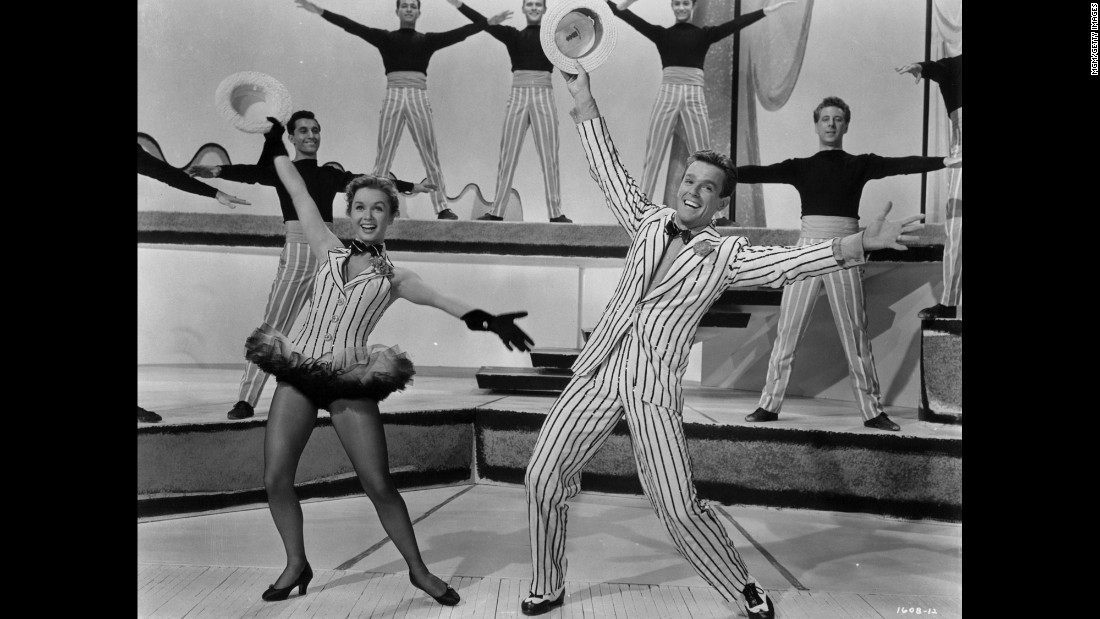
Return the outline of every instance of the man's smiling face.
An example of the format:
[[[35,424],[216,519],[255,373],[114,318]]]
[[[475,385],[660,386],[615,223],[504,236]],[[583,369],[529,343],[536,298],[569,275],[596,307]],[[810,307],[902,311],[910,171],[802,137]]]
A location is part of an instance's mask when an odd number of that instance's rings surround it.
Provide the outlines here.
[[[678,224],[683,227],[694,228],[709,224],[716,212],[724,206],[724,199],[719,195],[725,182],[725,172],[717,166],[701,161],[693,161],[687,168],[677,192],[678,202],[676,206]]]

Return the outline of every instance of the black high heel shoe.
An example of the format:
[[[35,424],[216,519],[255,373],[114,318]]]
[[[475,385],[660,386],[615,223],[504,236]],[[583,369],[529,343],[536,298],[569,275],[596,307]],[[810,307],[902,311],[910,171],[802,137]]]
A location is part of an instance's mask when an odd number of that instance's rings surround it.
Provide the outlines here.
[[[295,587],[299,587],[299,596],[306,595],[307,587],[313,576],[312,570],[310,566],[307,562],[304,568],[299,575],[296,581],[289,586],[284,588],[276,588],[274,584],[270,585],[266,591],[261,596],[264,601],[282,601],[287,599],[291,591]]]
[[[433,595],[425,589],[418,585],[410,574],[409,578],[411,584],[433,598],[439,604],[447,606],[454,606],[461,600],[460,596],[452,587],[448,586],[445,592],[437,597]]]

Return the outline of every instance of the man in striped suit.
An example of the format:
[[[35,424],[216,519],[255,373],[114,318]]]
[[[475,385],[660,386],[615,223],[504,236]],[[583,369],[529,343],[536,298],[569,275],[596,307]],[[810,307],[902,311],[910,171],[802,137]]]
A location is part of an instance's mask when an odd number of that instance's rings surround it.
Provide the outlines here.
[[[279,180],[273,164],[262,156],[256,165],[241,164],[218,166],[191,166],[187,173],[205,178],[220,178],[231,181],[272,186],[276,189],[286,230],[286,237],[265,309],[264,321],[283,333],[289,331],[302,308],[311,295],[315,276],[320,267],[307,242],[290,195]],[[318,154],[321,138],[321,128],[313,112],[300,110],[292,114],[287,124],[289,138],[295,149],[294,164],[305,182],[308,191],[322,212],[323,219],[331,228],[333,219],[332,204],[336,193],[343,192],[350,181],[360,175],[328,165],[318,165]],[[248,360],[239,385],[239,400],[226,415],[230,419],[243,419],[251,417],[269,375]],[[399,191],[417,193],[430,190],[430,186],[394,180]]]
[[[696,495],[682,425],[683,394],[681,384],[699,321],[713,303],[728,287],[781,285],[863,263],[864,252],[885,247],[904,249],[902,242],[913,242],[922,215],[887,222],[884,213],[863,232],[802,247],[751,247],[743,237],[721,237],[712,224],[713,215],[727,202],[736,183],[736,171],[729,157],[709,150],[693,153],[679,187],[677,205],[653,205],[624,168],[590,90],[587,73],[578,64],[578,75],[565,77],[575,103],[572,112],[592,174],[602,190],[608,207],[632,239],[623,274],[598,324],[572,368],[575,375],[551,409],[537,439],[525,477],[533,571],[531,591],[520,607],[525,615],[543,614],[564,601],[566,501],[580,491],[580,472],[625,414],[642,486],[681,554],[729,603],[743,597],[750,617],[774,617],[770,600],[754,580],[718,519]]]
[[[543,50],[541,43],[541,20],[545,10],[545,0],[522,0],[522,9],[527,21],[527,27],[523,30],[501,25],[488,25],[486,31],[492,36],[505,44],[511,60],[513,79],[512,90],[506,107],[493,205],[488,212],[477,218],[483,221],[502,221],[507,207],[515,171],[527,129],[531,128],[542,171],[546,196],[549,221],[556,223],[573,223],[562,213],[558,153],[559,147],[558,124],[551,81],[553,66]],[[460,0],[448,0],[473,22],[486,22],[484,17]]]
[[[387,79],[387,90],[379,120],[378,147],[373,174],[385,177],[388,173],[406,123],[426,169],[428,182],[436,187],[429,195],[438,219],[457,220],[457,215],[448,208],[427,88],[426,72],[431,58],[436,51],[455,44],[484,29],[486,24],[498,24],[512,13],[507,11],[489,18],[486,23],[474,23],[444,32],[421,33],[414,30],[420,15],[420,0],[396,0],[395,12],[400,21],[400,29],[388,31],[363,25],[343,16],[324,9],[306,0],[294,0],[299,6],[373,45],[381,52]]]

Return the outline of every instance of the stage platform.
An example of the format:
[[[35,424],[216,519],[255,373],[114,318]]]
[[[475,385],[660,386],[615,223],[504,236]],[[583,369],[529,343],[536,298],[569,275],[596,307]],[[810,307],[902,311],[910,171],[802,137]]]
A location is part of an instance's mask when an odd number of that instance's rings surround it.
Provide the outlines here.
[[[778,422],[750,424],[743,419],[756,408],[758,393],[688,385],[685,390],[684,422],[700,496],[724,503],[855,512],[962,522],[962,426],[919,421],[917,409],[887,407],[887,412],[903,428],[897,433],[867,429],[852,403],[810,398],[788,398]],[[235,401],[241,367],[230,365],[138,366],[138,405],[162,415],[161,424],[138,423],[138,516],[177,514],[264,501],[262,478],[262,433],[274,384],[269,383],[252,419],[232,421],[225,416]],[[508,395],[477,388],[473,368],[421,368],[409,390],[394,394],[380,405],[387,428],[391,467],[400,487],[487,482],[522,484],[522,476],[543,419],[556,398],[552,395]],[[322,411],[296,480],[303,496],[321,498],[361,493],[326,413]],[[622,422],[584,471],[582,489],[640,496],[626,424]]]
[[[386,535],[369,500],[364,497],[304,501],[305,542],[315,576],[305,596],[274,603],[262,602],[260,595],[277,577],[286,559],[266,506],[259,504],[197,515],[144,519],[138,521],[138,616],[168,619],[199,617],[252,617],[523,618],[518,605],[529,589],[530,562],[523,488],[483,482],[403,492],[426,564],[463,596],[457,607],[441,607],[409,585],[403,561]],[[893,618],[903,614],[933,615],[946,619],[962,617],[962,524],[810,510],[713,506],[752,573],[777,605],[776,617],[787,619]],[[732,619],[745,615],[727,604],[678,555],[663,526],[643,497],[583,492],[570,503],[566,604],[544,617],[588,619]]]

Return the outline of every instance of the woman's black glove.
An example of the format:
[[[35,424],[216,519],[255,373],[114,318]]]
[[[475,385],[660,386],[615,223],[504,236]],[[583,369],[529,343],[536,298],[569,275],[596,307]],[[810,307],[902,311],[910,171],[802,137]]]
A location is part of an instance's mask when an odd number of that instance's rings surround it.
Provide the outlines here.
[[[500,337],[509,350],[513,350],[513,346],[520,351],[528,352],[534,343],[524,331],[514,324],[513,320],[529,315],[526,311],[502,314],[497,317],[479,309],[475,309],[462,316],[462,320],[466,322],[468,329],[478,331],[492,331]]]
[[[281,155],[288,155],[285,145],[282,139],[285,132],[284,126],[276,119],[272,117],[267,117],[267,120],[273,124],[265,135],[265,142],[259,159],[256,165],[265,166],[271,166],[275,157]]]

